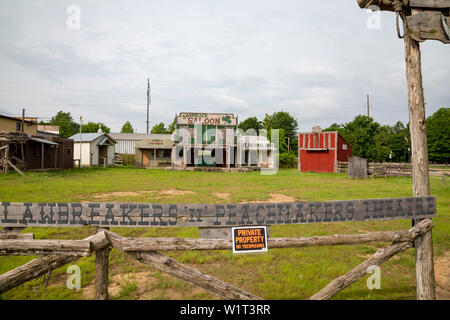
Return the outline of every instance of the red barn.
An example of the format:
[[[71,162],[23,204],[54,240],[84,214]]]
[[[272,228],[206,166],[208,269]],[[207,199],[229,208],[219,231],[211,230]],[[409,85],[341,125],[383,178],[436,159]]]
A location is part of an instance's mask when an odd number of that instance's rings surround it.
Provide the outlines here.
[[[342,137],[337,131],[328,131],[326,132],[321,132],[299,133],[298,148],[298,170],[302,172],[333,172],[337,161],[348,162],[348,157],[352,155],[352,151],[351,147]]]

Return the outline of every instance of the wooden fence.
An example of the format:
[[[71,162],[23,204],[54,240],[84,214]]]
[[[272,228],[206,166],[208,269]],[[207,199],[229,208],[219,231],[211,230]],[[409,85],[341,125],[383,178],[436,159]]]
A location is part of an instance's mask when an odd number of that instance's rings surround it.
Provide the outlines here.
[[[432,197],[351,200],[343,201],[243,204],[212,205],[198,204],[154,204],[140,205],[101,203],[81,204],[29,203],[13,203],[3,202],[0,224],[4,228],[0,233],[0,255],[43,255],[0,276],[0,294],[5,292],[25,282],[41,276],[49,277],[51,271],[70,263],[83,256],[96,255],[95,294],[96,299],[108,299],[108,264],[111,247],[151,267],[193,284],[227,299],[259,300],[259,297],[181,263],[161,253],[160,251],[213,250],[232,250],[232,241],[228,238],[125,238],[109,230],[109,226],[135,227],[182,226],[217,227],[222,224],[228,228],[241,225],[293,224],[360,220],[364,221],[402,219],[412,219],[418,223],[408,230],[374,232],[363,234],[286,238],[268,238],[267,244],[269,248],[291,248],[358,244],[372,242],[393,242],[388,246],[379,250],[371,257],[344,275],[334,280],[310,299],[329,299],[368,273],[367,268],[374,265],[379,265],[398,253],[411,247],[427,234],[431,233],[432,223],[430,218],[436,216],[436,199]],[[82,240],[35,240],[32,234],[18,233],[27,226],[50,227],[55,226],[70,227],[88,224],[99,226],[96,233]],[[427,260],[417,259],[416,264],[422,269]],[[418,286],[430,286],[434,289],[434,284],[418,282]],[[132,208],[137,208],[138,215],[131,215]],[[433,270],[433,265],[424,267]]]
[[[373,178],[384,177],[390,177],[394,176],[399,177],[403,176],[412,177],[412,165],[409,163],[382,163],[368,162],[367,164],[368,176]],[[450,174],[450,169],[445,168],[445,165],[440,165],[444,168],[429,168],[429,175],[439,176],[443,176],[443,181],[445,181],[445,176]],[[335,173],[348,173],[349,163],[337,161],[335,168]]]

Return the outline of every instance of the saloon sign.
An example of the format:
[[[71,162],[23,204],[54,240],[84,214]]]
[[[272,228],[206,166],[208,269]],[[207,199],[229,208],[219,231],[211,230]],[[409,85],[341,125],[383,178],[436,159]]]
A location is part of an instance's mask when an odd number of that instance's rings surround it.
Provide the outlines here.
[[[405,198],[350,200],[316,202],[255,203],[221,204],[176,204],[136,203],[35,203],[28,202],[20,203],[0,202],[0,227],[69,227],[89,225],[103,227],[113,226],[122,227],[201,227],[208,226],[215,227],[220,226],[233,227],[250,225],[259,226],[263,225],[296,224],[324,222],[359,221],[432,218],[436,216],[436,197],[413,197]]]
[[[206,113],[205,113],[181,113],[177,118],[177,124],[200,125],[222,125],[237,126],[237,119],[231,114]]]

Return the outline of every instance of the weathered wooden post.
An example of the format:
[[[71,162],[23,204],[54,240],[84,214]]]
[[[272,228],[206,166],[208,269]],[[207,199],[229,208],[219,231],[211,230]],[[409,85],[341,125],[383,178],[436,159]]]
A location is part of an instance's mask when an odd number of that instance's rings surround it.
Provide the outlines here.
[[[108,284],[109,270],[108,271],[109,263],[109,254],[111,249],[110,246],[105,246],[105,247],[96,251],[95,256],[95,300],[109,300],[108,288]],[[101,232],[107,228],[98,228],[97,232]]]
[[[425,107],[422,80],[420,47],[419,42],[429,39],[438,40],[444,43],[450,43],[449,25],[450,21],[448,14],[450,7],[450,0],[441,0],[437,1],[427,0],[357,0],[360,8],[368,8],[375,5],[381,10],[394,11],[397,16],[397,34],[404,39],[409,112],[412,154],[411,154],[413,189],[413,194],[417,197],[430,195],[428,164],[428,153],[425,120]],[[430,230],[415,240],[416,256],[416,269],[417,299],[422,300],[435,299],[435,286],[433,252],[432,231]],[[403,19],[403,36],[400,35],[398,17]],[[413,223],[419,222],[413,220]]]

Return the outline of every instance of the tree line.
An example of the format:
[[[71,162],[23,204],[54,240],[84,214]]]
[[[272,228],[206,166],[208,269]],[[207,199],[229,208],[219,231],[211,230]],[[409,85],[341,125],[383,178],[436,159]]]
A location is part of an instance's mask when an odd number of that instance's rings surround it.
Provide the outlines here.
[[[365,158],[373,162],[409,162],[411,155],[411,146],[409,124],[403,124],[400,120],[394,125],[381,125],[372,118],[364,115],[358,115],[350,122],[342,124],[334,123],[322,131],[338,131],[343,138],[351,145],[353,155]],[[270,139],[270,129],[279,129],[279,152],[280,166],[295,166],[298,147],[298,120],[286,111],[280,111],[268,114],[261,120],[254,116],[250,117],[239,123],[238,128],[249,134],[259,134],[263,128]],[[442,108],[426,119],[429,162],[450,163],[450,108]],[[40,122],[40,124],[59,125],[61,137],[66,138],[80,132],[80,124],[74,122],[69,112],[60,111],[47,122]],[[100,122],[89,122],[81,126],[81,133],[97,132],[101,128],[102,132],[110,133],[110,128]],[[154,125],[150,131],[155,134],[170,134],[175,130],[176,118],[166,127],[163,122]],[[131,133],[135,131],[130,122],[126,121],[121,129],[121,133]]]

